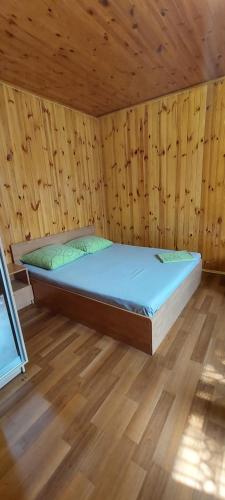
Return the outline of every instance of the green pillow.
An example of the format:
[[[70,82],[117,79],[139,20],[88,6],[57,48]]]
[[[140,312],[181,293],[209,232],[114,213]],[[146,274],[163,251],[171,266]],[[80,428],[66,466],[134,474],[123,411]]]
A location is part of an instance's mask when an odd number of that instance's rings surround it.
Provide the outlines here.
[[[112,241],[106,239],[101,237],[95,236],[86,236],[78,238],[77,238],[66,243],[66,246],[69,246],[74,248],[79,249],[86,253],[94,253],[98,251],[106,248],[112,245]]]
[[[42,268],[49,270],[57,269],[59,267],[70,262],[74,261],[80,257],[85,254],[81,250],[71,247],[59,244],[60,245],[49,245],[38,249],[22,256],[21,261],[24,263],[33,265]]]

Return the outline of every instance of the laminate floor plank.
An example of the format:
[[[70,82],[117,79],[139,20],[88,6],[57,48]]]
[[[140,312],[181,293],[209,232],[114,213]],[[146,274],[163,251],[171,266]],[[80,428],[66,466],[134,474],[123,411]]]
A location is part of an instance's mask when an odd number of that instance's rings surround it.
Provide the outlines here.
[[[201,285],[190,301],[153,357],[110,338],[60,315],[54,315],[48,311],[32,305],[21,311],[20,316],[29,358],[26,373],[19,376],[0,391],[0,498],[4,500],[212,500],[225,498],[225,277],[203,273]]]

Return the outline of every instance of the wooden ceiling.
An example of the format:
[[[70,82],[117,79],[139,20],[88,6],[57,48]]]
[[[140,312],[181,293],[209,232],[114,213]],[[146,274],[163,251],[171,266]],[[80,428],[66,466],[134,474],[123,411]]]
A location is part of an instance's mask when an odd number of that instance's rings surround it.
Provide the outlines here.
[[[0,17],[0,79],[61,103],[97,116],[152,98],[221,76],[225,74],[225,0],[49,0],[8,0],[1,2]]]

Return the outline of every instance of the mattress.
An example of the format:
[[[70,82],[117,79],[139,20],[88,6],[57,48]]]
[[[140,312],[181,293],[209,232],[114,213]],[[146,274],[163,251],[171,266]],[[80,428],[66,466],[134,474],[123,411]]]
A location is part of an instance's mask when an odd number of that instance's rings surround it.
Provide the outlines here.
[[[88,254],[71,263],[65,265],[55,270],[46,270],[30,265],[26,265],[31,275],[42,280],[46,280],[59,286],[105,302],[119,306],[127,310],[147,316],[152,317],[200,262],[202,256],[198,253],[193,253],[193,261],[163,264],[159,261],[156,255],[160,252],[169,251],[160,249],[119,244],[113,244],[112,246],[92,254]]]

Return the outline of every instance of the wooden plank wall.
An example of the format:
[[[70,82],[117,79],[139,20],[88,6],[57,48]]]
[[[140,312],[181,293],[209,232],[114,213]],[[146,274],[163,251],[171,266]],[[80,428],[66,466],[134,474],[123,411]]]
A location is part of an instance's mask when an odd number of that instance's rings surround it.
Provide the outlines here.
[[[188,249],[202,252],[205,268],[225,271],[225,83],[225,79],[213,82],[104,116],[100,119],[102,140],[105,194],[107,206],[107,220],[108,236],[114,240],[120,242],[158,247]]]
[[[10,243],[95,223],[100,234],[106,234],[115,241],[160,247],[198,250],[203,254],[204,267],[225,272],[225,78],[197,87],[107,115],[97,119],[54,103],[14,89],[8,85],[0,84],[0,232],[10,261]]]
[[[210,83],[206,86],[207,90],[207,96],[204,139],[203,172],[202,181],[201,204],[201,221],[199,239],[199,247],[203,254],[206,268],[214,270],[225,271],[225,78],[218,82]]]
[[[104,197],[102,189],[102,169],[101,152],[99,136],[99,123],[95,118],[34,96],[14,89],[0,83],[0,231],[8,257],[10,261],[10,243],[42,236],[94,223],[97,227],[97,231],[102,232],[104,224]]]

